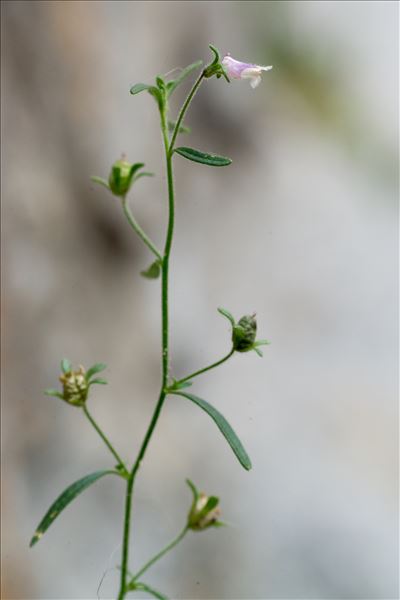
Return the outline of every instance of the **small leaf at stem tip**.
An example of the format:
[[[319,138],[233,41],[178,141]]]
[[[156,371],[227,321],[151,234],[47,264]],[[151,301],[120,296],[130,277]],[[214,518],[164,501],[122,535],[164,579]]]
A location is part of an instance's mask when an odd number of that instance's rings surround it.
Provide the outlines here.
[[[91,176],[90,178],[92,182],[99,184],[103,186],[107,189],[110,190],[110,187],[108,181],[100,177],[96,176]]]
[[[55,389],[47,389],[42,393],[47,396],[55,397],[63,399],[63,394],[59,391]]]
[[[107,365],[103,363],[96,363],[86,371],[86,379],[89,380],[93,375],[106,369],[107,367]]]
[[[94,378],[96,379],[92,379],[89,383],[89,385],[98,384],[107,385],[108,383],[105,379],[99,378]]]
[[[184,397],[190,400],[201,408],[212,418],[231,447],[234,453],[242,466],[247,470],[251,470],[251,461],[240,440],[230,425],[225,418],[217,409],[207,402],[197,396],[181,391],[175,391],[171,394]]]
[[[196,149],[188,147],[177,147],[174,151],[189,160],[210,166],[219,167],[231,165],[232,161],[230,158],[212,154],[206,153]]]
[[[233,326],[235,325],[235,321],[233,315],[227,310],[221,307],[217,308],[218,312],[228,319],[232,325]]]
[[[147,270],[141,271],[142,272],[140,274],[144,277],[148,279],[156,279],[160,276],[161,268],[160,261],[156,260],[149,266]]]
[[[101,470],[88,475],[77,481],[64,490],[64,491],[51,506],[38,526],[30,542],[30,547],[36,544],[60,513],[83,491],[102,477],[108,474],[116,474],[116,471],[105,470]]]
[[[151,89],[153,86],[147,84],[139,83],[131,87],[130,92],[130,94],[134,95],[139,93],[143,91]]]
[[[67,373],[71,371],[72,370],[72,366],[69,360],[64,358],[61,362],[61,371],[62,369],[63,373]]]

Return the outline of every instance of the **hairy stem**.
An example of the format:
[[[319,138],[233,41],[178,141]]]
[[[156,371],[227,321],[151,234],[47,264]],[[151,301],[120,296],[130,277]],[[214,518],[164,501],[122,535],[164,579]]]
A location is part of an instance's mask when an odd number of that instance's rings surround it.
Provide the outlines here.
[[[174,230],[175,211],[174,187],[172,162],[173,146],[181,123],[193,97],[203,78],[203,72],[191,90],[181,110],[170,143],[168,137],[167,112],[166,99],[160,106],[161,128],[164,146],[166,164],[169,212],[167,231],[163,256],[161,257],[157,251],[156,256],[161,258],[161,267],[162,271],[161,284],[162,341],[162,378],[160,394],[151,420],[128,480],[125,503],[120,588],[118,600],[123,600],[128,590],[127,582],[126,582],[128,570],[131,509],[133,491],[135,479],[160,415],[166,397],[169,374],[169,297],[168,293],[169,283],[169,262]],[[141,236],[144,242],[155,252],[156,248],[151,248],[148,242]],[[131,224],[137,233],[137,229]],[[124,209],[127,209],[126,202]]]

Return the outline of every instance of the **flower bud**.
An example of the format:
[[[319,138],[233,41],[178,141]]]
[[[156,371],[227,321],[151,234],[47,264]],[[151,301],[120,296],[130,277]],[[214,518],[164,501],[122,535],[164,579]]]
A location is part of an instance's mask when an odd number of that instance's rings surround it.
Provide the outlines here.
[[[204,493],[200,493],[191,481],[187,479],[187,483],[191,489],[193,494],[193,500],[191,508],[189,512],[187,525],[191,530],[200,531],[213,526],[216,527],[223,525],[218,519],[221,512],[219,506],[219,499],[214,496],[208,496]]]
[[[75,406],[83,406],[87,398],[89,387],[89,383],[87,379],[85,370],[81,365],[77,371],[70,370],[62,374],[59,379],[62,384],[63,388],[62,398],[68,403]]]
[[[209,497],[203,493],[200,493],[199,497],[189,513],[188,520],[188,526],[193,530],[203,530],[215,525],[221,513],[219,505],[218,506],[219,499],[213,496]]]
[[[238,323],[233,326],[232,333],[233,348],[239,352],[246,352],[253,349],[256,338],[257,326],[255,315],[243,316]]]
[[[128,162],[123,157],[114,163],[111,170],[109,178],[109,185],[111,190],[114,195],[119,196],[125,196],[128,191],[129,191],[132,180],[133,173],[132,172],[132,164]]]

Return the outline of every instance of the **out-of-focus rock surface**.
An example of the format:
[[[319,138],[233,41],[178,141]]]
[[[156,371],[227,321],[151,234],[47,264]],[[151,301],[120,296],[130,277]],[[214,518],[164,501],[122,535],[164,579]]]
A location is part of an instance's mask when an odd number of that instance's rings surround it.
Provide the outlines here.
[[[279,598],[384,599],[397,597],[397,222],[395,162],[397,119],[397,4],[386,2],[3,2],[3,597],[9,599],[92,599],[105,572],[100,598],[116,597],[123,505],[123,482],[105,479],[86,492],[57,521],[34,549],[27,549],[32,532],[50,503],[71,481],[113,462],[79,411],[41,394],[44,388],[54,386],[63,355],[78,363],[108,362],[109,387],[98,387],[90,401],[92,412],[126,458],[137,451],[155,403],[160,379],[159,287],[138,274],[152,260],[147,250],[132,236],[115,198],[89,182],[92,174],[107,176],[110,164],[124,151],[132,161],[143,161],[157,177],[139,181],[132,194],[132,209],[142,225],[162,247],[166,217],[165,176],[156,108],[150,96],[129,96],[130,85],[199,59],[209,60],[208,42],[244,61],[275,65],[255,92],[244,82],[207,81],[186,118],[193,132],[183,143],[233,157],[232,167],[213,170],[176,158],[177,221],[171,268],[171,338],[174,375],[181,376],[222,356],[229,349],[228,326],[215,309],[222,304],[238,316],[257,310],[260,336],[272,340],[261,361],[255,354],[239,356],[197,381],[195,390],[225,414],[246,445],[255,467],[249,474],[243,471],[207,416],[180,398],[169,398],[137,481],[134,504],[133,559],[137,566],[174,536],[181,526],[190,502],[185,476],[222,499],[223,517],[232,527],[188,536],[182,545],[149,573],[147,580],[172,598],[267,599]],[[185,96],[180,88],[174,106]]]

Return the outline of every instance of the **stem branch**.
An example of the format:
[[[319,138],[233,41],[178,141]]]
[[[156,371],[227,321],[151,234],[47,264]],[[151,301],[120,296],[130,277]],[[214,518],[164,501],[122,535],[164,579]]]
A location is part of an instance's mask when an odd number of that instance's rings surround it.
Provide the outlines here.
[[[161,262],[162,258],[161,254],[146,234],[142,229],[134,218],[129,208],[126,195],[122,199],[122,206],[123,210],[128,222],[133,229],[142,240],[147,246],[155,255]]]
[[[86,405],[83,406],[83,411],[85,415],[88,419],[91,424],[104,442],[117,461],[118,465],[121,465],[124,469],[125,473],[128,474],[128,471],[124,462],[120,457],[117,452],[109,441],[87,409]]]
[[[222,364],[226,361],[232,356],[236,349],[232,348],[232,350],[224,357],[218,361],[210,365],[191,374],[179,380],[174,384],[176,385],[182,383],[193,378],[214,368]]]

